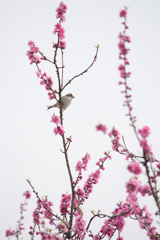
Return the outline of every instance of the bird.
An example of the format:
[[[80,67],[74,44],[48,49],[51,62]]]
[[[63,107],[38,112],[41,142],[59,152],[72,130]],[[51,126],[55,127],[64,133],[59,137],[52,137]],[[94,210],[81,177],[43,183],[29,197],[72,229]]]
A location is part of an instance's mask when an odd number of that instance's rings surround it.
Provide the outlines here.
[[[68,95],[63,96],[61,100],[62,104],[62,110],[64,110],[70,105],[72,100],[74,99],[72,98],[76,98],[70,93],[66,94]],[[46,106],[47,108],[48,111],[50,108],[56,107],[60,108],[60,103],[57,101],[54,105]]]

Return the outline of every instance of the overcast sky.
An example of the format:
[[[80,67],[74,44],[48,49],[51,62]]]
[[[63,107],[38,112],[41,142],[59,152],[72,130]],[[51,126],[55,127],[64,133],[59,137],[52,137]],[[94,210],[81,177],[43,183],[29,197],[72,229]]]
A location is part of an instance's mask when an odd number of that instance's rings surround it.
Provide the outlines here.
[[[134,114],[137,118],[137,127],[141,128],[146,125],[151,128],[151,134],[149,140],[156,158],[160,159],[159,147],[160,99],[159,89],[160,85],[160,0],[141,0],[66,0],[67,9],[66,21],[63,25],[66,31],[66,39],[67,47],[64,54],[64,61],[65,69],[64,78],[65,82],[88,67],[92,61],[96,51],[95,45],[100,44],[98,57],[93,67],[81,77],[75,79],[66,89],[64,94],[71,92],[75,97],[71,105],[64,113],[64,124],[66,136],[72,136],[73,141],[69,151],[69,159],[74,178],[76,177],[75,171],[75,164],[87,153],[91,153],[91,160],[88,166],[88,171],[84,176],[84,181],[88,174],[96,169],[96,161],[103,156],[103,152],[111,149],[110,139],[106,135],[95,131],[95,125],[100,122],[107,125],[108,130],[115,126],[125,138],[129,150],[136,154],[141,154],[141,150],[132,129],[129,125],[129,120],[125,116],[127,109],[123,107],[123,96],[120,92],[123,87],[118,85],[119,78],[118,66],[121,62],[118,58],[118,33],[123,30],[122,21],[119,17],[119,11],[125,6],[129,6],[127,21],[129,28],[127,33],[131,38],[131,44],[127,45],[131,49],[128,56],[130,63],[128,70],[132,73],[128,83],[132,89]],[[47,92],[40,84],[35,73],[36,65],[30,65],[26,55],[28,40],[33,40],[40,49],[49,59],[53,58],[52,42],[56,40],[53,30],[56,23],[55,10],[60,2],[56,0],[8,0],[1,1],[0,14],[1,29],[0,48],[0,64],[1,68],[0,87],[0,156],[1,166],[0,170],[1,202],[0,206],[1,218],[1,224],[0,239],[5,239],[5,230],[9,228],[15,229],[16,222],[19,218],[19,207],[23,199],[22,195],[25,190],[31,190],[26,180],[28,177],[41,197],[47,194],[54,204],[53,212],[58,213],[62,193],[70,192],[70,185],[64,158],[60,150],[62,146],[61,138],[53,134],[54,124],[49,122],[53,113],[58,114],[58,109],[47,111],[45,106],[55,102],[48,99]],[[91,217],[90,210],[96,210],[101,209],[103,213],[110,214],[116,208],[116,203],[126,199],[125,184],[131,175],[126,168],[128,163],[124,158],[112,152],[113,160],[105,163],[106,169],[102,174],[99,184],[95,186],[92,194],[83,208],[86,221]],[[128,221],[122,235],[126,239],[148,239],[145,231],[140,229],[137,221]],[[25,226],[24,239],[29,239],[27,233],[32,222],[32,213],[36,206],[36,198],[32,192],[32,197],[29,201],[24,221]],[[48,63],[42,64],[42,70],[52,76],[57,89],[57,81],[54,66]],[[145,200],[149,205],[149,211],[154,212],[156,208],[151,198]],[[102,224],[97,221],[93,226],[94,235],[99,230]],[[146,179],[144,172],[141,177],[145,184]],[[144,205],[143,197],[139,204]]]

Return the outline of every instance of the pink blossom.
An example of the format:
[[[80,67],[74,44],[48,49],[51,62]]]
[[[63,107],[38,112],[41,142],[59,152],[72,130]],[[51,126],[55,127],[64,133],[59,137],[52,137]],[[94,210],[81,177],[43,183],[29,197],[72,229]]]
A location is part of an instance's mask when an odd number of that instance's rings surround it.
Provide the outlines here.
[[[114,218],[114,224],[117,228],[118,229],[118,233],[121,233],[124,227],[125,223],[125,222],[122,216],[117,216],[119,217]]]
[[[132,162],[128,165],[127,169],[131,172],[137,175],[139,175],[142,171],[141,167],[140,167],[139,163],[135,162]]]
[[[55,97],[52,92],[48,92],[49,99],[51,100],[55,98]]]
[[[66,47],[66,42],[64,41],[60,41],[58,46],[60,47],[58,48],[65,49]]]
[[[126,65],[129,65],[129,61],[127,59],[125,62]]]
[[[57,228],[60,232],[64,232],[63,233],[67,231],[67,227],[62,223],[60,223],[56,225],[56,230]]]
[[[59,23],[58,22],[55,26],[55,28],[53,32],[54,35],[57,31],[59,31],[60,27],[61,29],[61,24]]]
[[[124,83],[121,81],[119,81],[118,84],[121,85]]]
[[[40,80],[40,84],[43,85],[46,83],[42,80],[41,82]]]
[[[13,236],[14,236],[15,232],[16,231],[12,230],[8,229],[7,231],[6,229],[6,237]]]
[[[94,174],[93,175],[94,180],[94,184],[98,183],[98,179],[100,178],[100,170],[96,170]]]
[[[151,153],[151,147],[148,145],[147,140],[144,139],[140,141],[140,146],[149,153]]]
[[[34,224],[40,225],[39,224],[41,223],[41,219],[39,210],[37,207],[33,212],[32,217],[33,215],[33,220]]]
[[[125,69],[125,68],[123,64],[120,64],[118,68],[118,70],[122,71],[120,70],[124,69]]]
[[[155,165],[160,169],[160,162]]]
[[[124,238],[120,236],[115,240],[124,240]]]
[[[85,226],[85,222],[79,214],[75,219],[75,223],[73,227],[75,231],[78,235],[78,236],[81,240],[83,237],[83,235],[86,231]]]
[[[64,131],[64,129],[63,125],[61,125],[57,128],[59,128],[59,135],[63,135]]]
[[[120,40],[119,44],[118,42],[118,46],[121,52],[122,50],[123,52],[125,45],[124,47],[124,42]]]
[[[26,196],[26,199],[30,199],[31,195],[31,192],[29,191],[27,191],[23,193],[23,196]]]
[[[72,142],[71,136],[69,138],[65,138],[70,142]]]
[[[110,132],[109,133],[110,138],[111,136],[119,138],[119,134],[120,135],[118,131],[114,126]]]
[[[126,17],[127,13],[127,11],[123,9],[123,10],[120,11],[120,17]]]
[[[60,118],[57,116],[51,116],[51,122],[55,122],[53,123],[58,124],[60,123]]]
[[[102,132],[106,133],[107,129],[106,125],[105,125],[100,124],[96,126],[96,130],[98,131],[102,131]]]
[[[85,172],[87,170],[87,166],[88,162],[91,158],[90,154],[87,153],[85,156],[85,157],[82,158],[83,168]]]
[[[75,168],[76,171],[80,171],[82,168],[82,166],[81,161],[78,161]]]
[[[64,129],[63,125],[61,125],[57,126],[56,128],[54,128],[53,132],[54,130],[55,135],[60,134],[58,135],[63,135],[64,131]]]
[[[33,57],[35,62],[38,63],[42,62],[41,61],[38,55],[34,55],[34,57]]]
[[[151,237],[157,235],[156,234],[156,230],[155,232],[156,228],[157,227],[151,226],[153,227],[149,226],[147,229],[147,236],[150,236],[151,238],[150,239],[152,240],[156,239],[153,237],[153,238]]]
[[[111,219],[108,220],[105,220],[104,224],[101,229],[100,231],[102,234],[106,236],[107,235],[109,239],[111,237],[115,229],[113,225],[112,224]]]
[[[141,193],[142,196],[145,196],[148,192],[149,194],[151,190],[149,185],[145,185],[143,186],[139,186],[138,188],[138,192]]]
[[[35,45],[34,41],[29,40],[31,41],[28,42],[28,46],[30,46]]]
[[[66,20],[64,14],[65,14],[67,10],[67,7],[62,1],[59,5],[59,6],[56,10],[57,13],[56,18],[60,18],[63,23],[65,20]]]
[[[64,215],[65,213],[65,215],[70,213],[69,207],[70,209],[71,205],[71,194],[62,194],[62,196],[60,208],[61,215]]]
[[[141,185],[141,181],[136,178],[137,177],[132,177],[126,184],[126,189],[128,193],[132,193],[137,191],[138,187]]]
[[[53,32],[55,34],[56,32],[61,40],[65,38],[64,32],[65,34],[65,29],[62,27],[60,23],[57,23],[55,26],[55,28]]]
[[[56,128],[53,129],[55,130],[53,130],[56,136],[59,132],[59,130],[57,126]]]
[[[143,137],[148,137],[150,133],[150,128],[148,126],[144,126],[143,128],[138,130],[138,133]]]
[[[76,193],[79,197],[80,198],[84,198],[85,193],[83,189],[78,188],[78,190],[74,192],[76,192]]]
[[[123,36],[121,32],[120,32],[118,36],[119,39],[123,39]]]
[[[126,36],[126,41],[130,43],[131,41],[131,40],[130,36]]]
[[[40,79],[41,73],[40,71],[36,71],[37,77],[39,77]]]
[[[99,235],[95,235],[93,239],[94,240],[100,240],[100,236]]]

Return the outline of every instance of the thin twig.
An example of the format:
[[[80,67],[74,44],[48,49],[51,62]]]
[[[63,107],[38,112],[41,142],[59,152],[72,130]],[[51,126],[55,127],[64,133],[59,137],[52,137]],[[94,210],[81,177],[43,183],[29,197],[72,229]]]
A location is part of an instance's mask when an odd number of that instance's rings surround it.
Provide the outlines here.
[[[79,74],[74,76],[73,78],[68,81],[62,89],[62,92],[66,87],[67,85],[71,83],[74,79],[82,75],[88,71],[93,65],[95,61],[97,58],[98,51],[99,47],[99,45],[95,48],[97,48],[96,53],[94,59],[89,67],[85,70]]]

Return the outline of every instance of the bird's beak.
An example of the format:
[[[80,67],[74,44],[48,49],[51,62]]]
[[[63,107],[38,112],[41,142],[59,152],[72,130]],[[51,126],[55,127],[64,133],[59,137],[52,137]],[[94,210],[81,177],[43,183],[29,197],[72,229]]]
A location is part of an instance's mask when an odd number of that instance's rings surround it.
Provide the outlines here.
[[[74,95],[73,98],[75,98]]]

